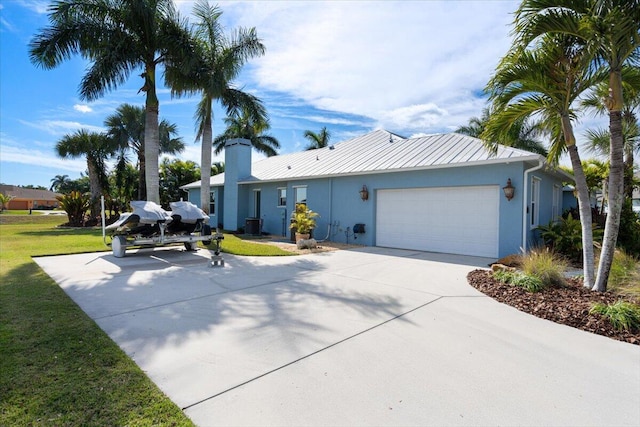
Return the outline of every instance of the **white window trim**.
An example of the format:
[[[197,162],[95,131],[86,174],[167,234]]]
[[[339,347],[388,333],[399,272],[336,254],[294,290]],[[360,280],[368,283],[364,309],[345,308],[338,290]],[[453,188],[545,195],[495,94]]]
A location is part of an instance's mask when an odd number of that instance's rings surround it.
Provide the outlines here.
[[[276,207],[281,208],[286,208],[287,198],[286,194],[287,190],[287,187],[277,187],[277,203]],[[280,202],[281,197],[280,196],[280,190],[284,190],[285,192],[285,200],[284,204],[281,205]]]
[[[208,204],[209,206],[209,215],[215,215],[216,205],[216,191],[214,190],[210,190],[210,199]],[[212,212],[211,205],[211,195],[213,195],[213,204],[214,208]]]
[[[308,186],[306,185],[298,185],[292,187],[293,191],[294,206],[298,203],[296,199],[297,193],[296,189],[303,188],[308,189]],[[307,194],[307,206],[308,204],[308,192]]]
[[[552,221],[559,221],[562,214],[561,210],[562,198],[562,188],[559,184],[554,184],[553,189],[552,213]]]
[[[533,175],[531,179],[530,212],[531,216],[529,222],[531,229],[535,229],[539,226],[540,198],[540,187],[541,179]]]

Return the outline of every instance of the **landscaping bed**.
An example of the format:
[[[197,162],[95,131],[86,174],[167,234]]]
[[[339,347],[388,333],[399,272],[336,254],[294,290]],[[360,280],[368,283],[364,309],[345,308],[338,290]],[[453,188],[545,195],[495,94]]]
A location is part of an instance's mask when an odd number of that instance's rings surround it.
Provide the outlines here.
[[[634,301],[611,292],[600,293],[589,290],[582,286],[582,281],[578,279],[569,279],[566,286],[560,287],[550,287],[540,292],[532,293],[520,287],[506,284],[494,279],[492,272],[487,270],[474,270],[467,275],[469,284],[484,294],[500,302],[511,306],[519,310],[544,319],[633,344],[640,345],[640,333],[634,333],[616,330],[608,320],[597,314],[588,314],[593,304],[598,303],[612,304],[621,299]]]

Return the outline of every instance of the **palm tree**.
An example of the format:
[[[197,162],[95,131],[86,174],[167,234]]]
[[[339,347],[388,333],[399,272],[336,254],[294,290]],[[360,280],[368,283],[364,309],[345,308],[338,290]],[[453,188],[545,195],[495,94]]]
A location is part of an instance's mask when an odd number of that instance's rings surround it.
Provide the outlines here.
[[[235,115],[224,119],[226,126],[225,132],[214,139],[213,144],[215,154],[221,153],[227,141],[232,139],[241,138],[249,140],[253,148],[257,151],[263,153],[269,157],[277,155],[276,149],[280,147],[279,141],[274,137],[265,133],[270,127],[269,122],[265,120],[255,120],[250,111],[243,109],[240,116]]]
[[[180,61],[167,64],[166,78],[172,89],[172,94],[179,96],[187,94],[200,94],[202,98],[197,107],[195,115],[197,131],[196,140],[201,140],[201,207],[205,212],[209,213],[210,172],[213,131],[212,126],[214,101],[219,101],[226,109],[228,115],[232,115],[241,107],[248,109],[255,118],[265,118],[266,113],[258,98],[233,87],[232,82],[239,74],[243,66],[248,59],[264,54],[265,48],[254,29],[237,28],[231,37],[226,36],[219,19],[223,12],[216,6],[210,6],[206,0],[198,0],[193,9],[193,14],[198,20],[193,31],[189,61]]]
[[[592,225],[592,216],[587,183],[578,151],[572,123],[577,114],[572,106],[579,96],[593,84],[593,79],[584,66],[584,50],[576,48],[576,39],[568,36],[550,35],[542,38],[535,49],[527,50],[516,47],[507,54],[498,65],[495,76],[491,79],[487,86],[494,110],[483,133],[483,140],[488,141],[499,141],[509,132],[511,124],[518,120],[536,115],[540,120],[540,125],[551,137],[549,160],[556,163],[563,151],[568,151],[572,166],[577,190],[582,229],[584,280],[585,286],[592,286],[594,279],[594,255]],[[494,142],[490,148],[498,149]]]
[[[68,175],[64,174],[66,175],[57,175],[52,179],[50,180],[52,184],[51,185],[49,190],[51,191],[60,192],[64,191],[65,188],[71,181]]]
[[[190,45],[187,24],[181,20],[172,0],[58,0],[49,7],[49,21],[51,25],[45,28],[31,40],[29,47],[31,62],[48,69],[54,68],[77,53],[90,62],[90,67],[82,79],[79,90],[81,99],[92,101],[97,99],[126,81],[131,73],[142,67],[144,71],[139,75],[145,80],[140,90],[145,92],[145,105],[146,117],[144,143],[147,191],[148,200],[159,203],[158,170],[159,145],[158,138],[158,123],[159,103],[156,91],[157,78],[156,67],[174,56],[185,58]]]
[[[622,70],[625,64],[636,66],[640,63],[640,0],[524,0],[516,13],[516,33],[519,38],[518,43],[522,46],[526,46],[543,34],[554,33],[570,34],[581,39],[590,58],[592,67],[607,72],[609,79],[609,92],[605,103],[609,112],[610,144],[609,209],[606,221],[603,242],[594,290],[605,291],[607,284],[619,229],[623,198],[624,162],[623,156],[622,113],[624,102],[622,79]]]
[[[4,210],[10,201],[13,197],[5,194],[4,193],[0,193],[0,214]]]
[[[625,66],[622,73],[623,83],[623,95],[625,102],[622,112],[622,129],[625,171],[624,176],[624,195],[628,198],[633,198],[634,154],[640,152],[640,129],[636,112],[640,107],[640,68]],[[597,114],[606,114],[608,111],[605,103],[609,90],[608,81],[604,81],[596,86],[592,92],[583,100],[582,105],[593,110]],[[590,149],[593,153],[609,157],[610,153],[610,143],[611,135],[607,129],[588,130],[587,135]]]
[[[104,134],[81,129],[70,135],[66,135],[56,143],[55,149],[58,155],[63,158],[72,158],[85,157],[86,159],[90,185],[91,201],[91,214],[92,218],[98,217],[100,212],[99,204],[99,200],[104,191],[103,190],[108,184],[105,161],[116,152],[117,147],[114,141]]]
[[[310,150],[327,147],[329,141],[331,137],[331,133],[327,129],[326,127],[323,127],[318,134],[307,129],[304,133],[304,137],[310,141],[310,143],[305,150]]]
[[[516,120],[510,124],[509,129],[499,142],[500,144],[505,145],[539,154],[546,157],[548,153],[543,143],[538,138],[543,132],[538,124],[531,124],[529,118],[525,117]],[[490,109],[485,107],[480,118],[472,117],[467,125],[460,126],[455,132],[477,138],[481,138],[491,115]]]
[[[145,200],[146,196],[146,183],[143,178],[146,172],[145,141],[144,137],[145,133],[145,109],[128,104],[122,104],[117,108],[115,113],[107,117],[104,123],[107,128],[107,134],[118,141],[120,145],[120,161],[126,161],[126,153],[129,149],[134,152],[137,158],[140,177],[138,184],[138,200]],[[184,144],[181,138],[177,137],[177,125],[170,123],[164,119],[160,121],[158,133],[159,137],[159,153],[174,155],[184,150]]]

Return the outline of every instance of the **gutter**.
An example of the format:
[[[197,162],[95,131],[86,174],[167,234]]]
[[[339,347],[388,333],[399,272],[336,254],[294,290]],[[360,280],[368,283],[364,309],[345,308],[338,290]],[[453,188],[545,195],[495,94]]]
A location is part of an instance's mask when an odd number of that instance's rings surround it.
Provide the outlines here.
[[[527,218],[527,210],[529,178],[529,174],[542,168],[545,164],[542,158],[538,157],[538,165],[524,171],[523,175],[524,183],[523,198],[522,231],[522,244],[521,249],[524,255],[527,250],[527,225],[528,227]]]

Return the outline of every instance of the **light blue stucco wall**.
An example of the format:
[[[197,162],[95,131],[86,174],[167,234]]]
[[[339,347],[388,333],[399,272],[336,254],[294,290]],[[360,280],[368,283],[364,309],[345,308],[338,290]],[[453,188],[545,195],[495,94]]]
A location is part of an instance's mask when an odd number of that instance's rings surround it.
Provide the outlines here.
[[[519,252],[522,246],[523,232],[523,200],[530,201],[529,195],[523,199],[525,165],[519,162],[514,163],[437,169],[421,171],[400,172],[291,181],[287,182],[265,182],[240,185],[238,201],[238,225],[243,226],[245,217],[251,216],[255,210],[254,204],[254,190],[261,190],[261,212],[264,233],[289,236],[289,217],[294,207],[294,186],[307,186],[307,203],[309,208],[319,213],[314,238],[324,239],[328,236],[330,241],[357,243],[365,245],[376,245],[375,231],[377,191],[384,189],[497,185],[502,188],[510,177],[515,190],[515,197],[508,202],[501,191],[499,199],[499,257]],[[553,184],[562,185],[559,178],[542,170],[529,173],[528,180],[533,176],[540,178],[540,193],[539,224],[546,224],[551,220]],[[526,237],[529,245],[538,243],[537,232],[529,227],[529,215],[525,208],[526,222]],[[278,197],[277,188],[287,188],[287,202],[285,207],[277,207]],[[365,234],[354,236],[351,231],[356,223],[365,223]],[[364,184],[369,190],[369,200],[362,202],[359,192]],[[212,216],[212,224],[224,222],[222,218]],[[190,197],[198,195],[198,189],[190,191]],[[470,204],[468,209],[473,212],[474,206]],[[216,207],[216,214],[223,212]]]

